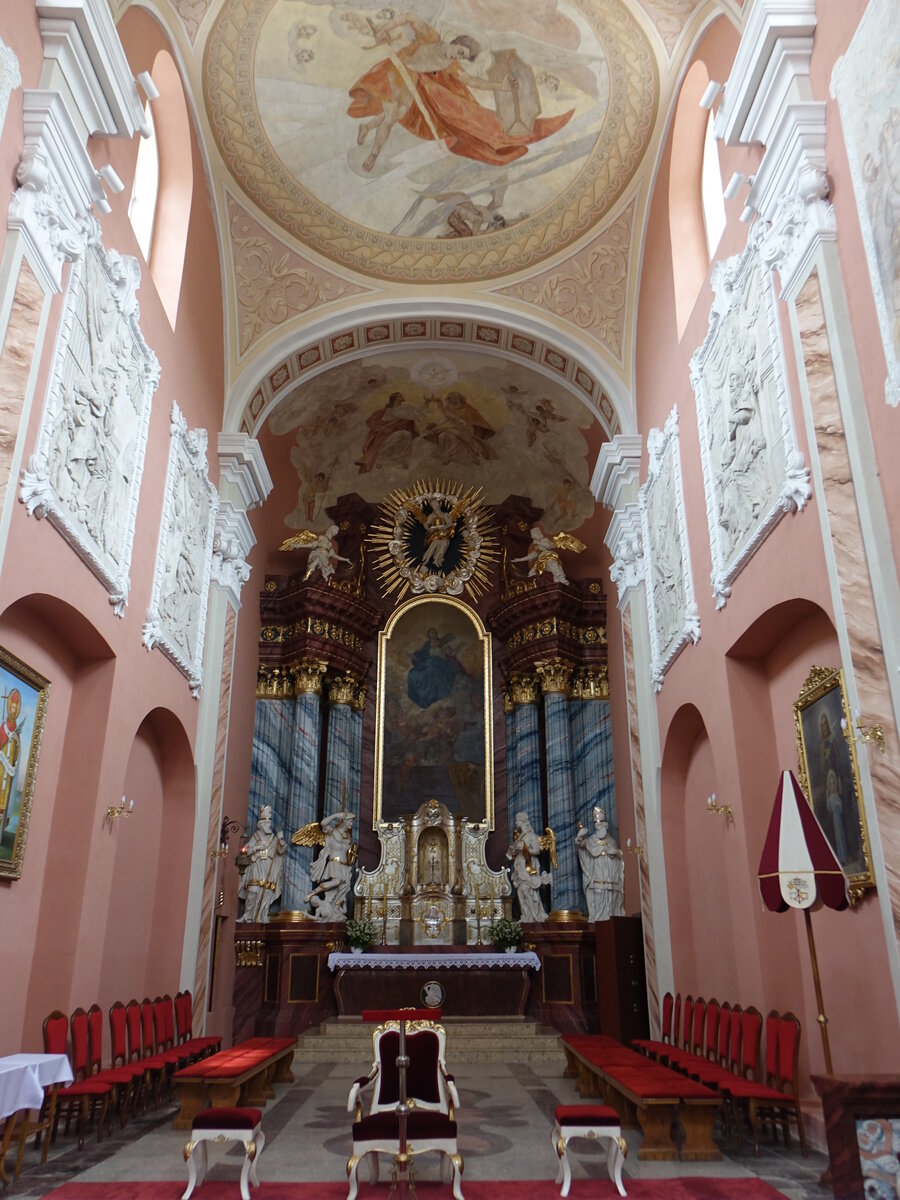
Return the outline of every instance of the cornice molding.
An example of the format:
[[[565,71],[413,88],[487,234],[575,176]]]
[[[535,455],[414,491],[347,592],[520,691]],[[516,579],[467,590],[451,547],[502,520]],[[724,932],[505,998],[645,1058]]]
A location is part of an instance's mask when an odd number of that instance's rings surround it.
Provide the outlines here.
[[[245,512],[237,508],[230,501],[220,501],[215,528],[211,566],[211,578],[230,598],[235,608],[240,608],[242,586],[249,578],[251,569],[246,559],[256,540],[254,533]]]
[[[274,486],[259,441],[244,433],[230,433],[220,432],[217,445],[222,478],[235,486],[246,510],[257,506],[265,501]]]
[[[643,440],[641,435],[628,435],[620,433],[602,446],[599,453],[590,486],[594,498],[613,511],[618,510],[621,500],[630,498],[638,483]]]
[[[636,501],[617,508],[613,515],[604,540],[614,558],[609,571],[610,578],[617,588],[619,609],[624,610],[630,598],[631,592],[645,582],[645,566],[640,506]]]

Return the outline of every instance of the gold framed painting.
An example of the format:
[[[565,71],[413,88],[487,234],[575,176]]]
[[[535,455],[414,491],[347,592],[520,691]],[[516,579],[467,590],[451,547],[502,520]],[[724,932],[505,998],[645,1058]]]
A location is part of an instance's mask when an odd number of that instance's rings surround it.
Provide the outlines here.
[[[849,882],[852,902],[858,901],[866,889],[875,885],[850,712],[841,668],[813,666],[794,705],[799,764],[799,782]]]
[[[0,773],[0,878],[20,879],[50,685],[49,681],[0,646]]]
[[[416,812],[422,804],[434,798],[465,819],[494,825],[491,638],[474,609],[454,597],[432,596],[410,599],[396,609],[379,635],[373,826]]]

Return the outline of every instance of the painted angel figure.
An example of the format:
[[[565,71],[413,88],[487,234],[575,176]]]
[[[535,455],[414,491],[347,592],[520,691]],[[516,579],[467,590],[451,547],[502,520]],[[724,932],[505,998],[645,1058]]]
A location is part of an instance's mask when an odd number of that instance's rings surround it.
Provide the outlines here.
[[[553,883],[551,873],[541,869],[539,858],[541,850],[548,850],[552,868],[557,869],[556,842],[555,835],[549,827],[543,836],[535,832],[527,813],[518,812],[515,819],[513,840],[506,853],[506,858],[510,860],[510,880],[519,902],[522,922],[544,922],[548,916],[540,896],[540,887]]]
[[[531,530],[531,541],[527,554],[511,560],[515,562],[525,562],[529,564],[528,575],[534,577],[547,571],[556,582],[564,584],[568,582],[560,561],[560,550],[566,550],[581,554],[586,548],[585,544],[571,535],[563,532],[550,536],[545,533],[540,526],[536,525]]]
[[[303,530],[284,541],[279,550],[310,549],[307,569],[303,580],[309,579],[315,571],[319,571],[326,583],[334,574],[336,562],[344,562],[351,566],[353,561],[337,553],[336,538],[339,531],[337,525],[332,525],[323,533],[316,533],[311,530]]]
[[[354,816],[351,812],[340,811],[324,817],[321,823],[313,822],[294,833],[291,840],[293,845],[313,846],[317,845],[322,847],[310,869],[310,878],[317,886],[307,895],[307,902],[311,904],[316,919],[324,921],[345,921],[347,916],[346,905],[351,882],[352,869],[357,857],[357,846],[352,840]]]

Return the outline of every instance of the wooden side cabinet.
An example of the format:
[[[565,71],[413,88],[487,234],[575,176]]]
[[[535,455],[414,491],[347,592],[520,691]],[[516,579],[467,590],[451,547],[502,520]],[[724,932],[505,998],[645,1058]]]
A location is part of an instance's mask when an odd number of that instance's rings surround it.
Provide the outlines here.
[[[615,1037],[627,1045],[633,1038],[649,1038],[649,1026],[641,916],[626,916],[595,923],[596,958],[598,982],[598,1006],[601,1033]]]

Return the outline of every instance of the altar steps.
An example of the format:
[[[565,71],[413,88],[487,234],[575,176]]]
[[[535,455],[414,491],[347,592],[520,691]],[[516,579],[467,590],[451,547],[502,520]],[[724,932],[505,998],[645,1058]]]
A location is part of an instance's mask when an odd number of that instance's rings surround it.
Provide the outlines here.
[[[447,1034],[447,1064],[470,1063],[517,1063],[565,1066],[565,1058],[558,1033],[529,1020],[514,1018],[499,1018],[487,1019],[446,1017],[443,1021]],[[373,1027],[357,1018],[339,1018],[307,1031],[300,1036],[294,1061],[296,1065],[328,1062],[359,1065],[371,1060]]]

